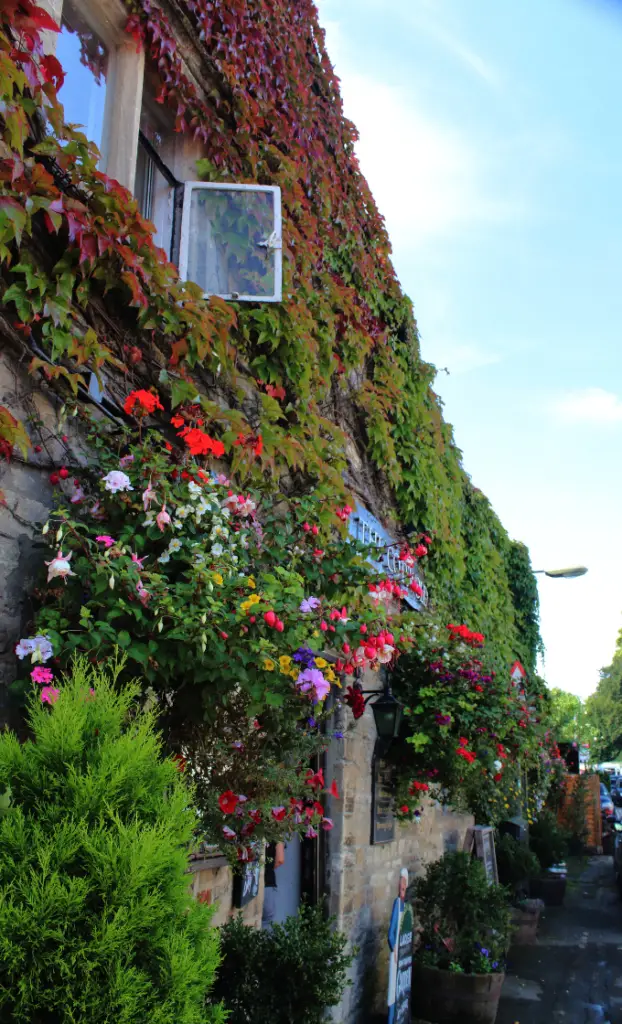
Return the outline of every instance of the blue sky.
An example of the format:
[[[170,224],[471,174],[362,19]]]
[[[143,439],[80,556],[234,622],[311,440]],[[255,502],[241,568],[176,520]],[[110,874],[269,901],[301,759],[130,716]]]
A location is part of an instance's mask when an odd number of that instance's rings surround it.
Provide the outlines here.
[[[403,286],[414,302],[425,358],[450,371],[438,373],[436,384],[473,481],[488,495],[511,535],[529,544],[535,569],[587,564],[590,573],[578,580],[540,578],[542,632],[547,649],[544,672],[549,683],[586,696],[597,686],[599,669],[611,660],[618,630],[622,627],[622,466],[622,346],[622,6],[604,0],[521,0],[520,4],[495,0],[320,0],[320,14],[330,54],[341,82],[346,113],[359,128],[358,154],[392,238],[395,264]]]

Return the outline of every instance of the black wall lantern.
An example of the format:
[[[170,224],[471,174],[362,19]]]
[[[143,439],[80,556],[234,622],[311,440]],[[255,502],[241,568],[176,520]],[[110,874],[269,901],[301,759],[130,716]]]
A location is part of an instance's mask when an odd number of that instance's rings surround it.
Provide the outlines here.
[[[376,727],[378,739],[384,750],[386,751],[394,739],[398,738],[404,707],[391,692],[389,681],[385,679],[383,691],[364,691],[359,683],[354,684],[365,697],[366,704],[376,698],[371,705]]]

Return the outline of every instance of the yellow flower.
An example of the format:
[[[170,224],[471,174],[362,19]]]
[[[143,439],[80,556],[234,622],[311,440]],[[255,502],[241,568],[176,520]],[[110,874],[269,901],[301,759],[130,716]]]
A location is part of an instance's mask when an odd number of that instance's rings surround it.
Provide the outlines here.
[[[324,659],[320,657],[315,659],[315,665],[318,669],[322,669],[327,667],[328,666],[328,662]]]
[[[332,683],[336,681],[336,677],[334,672],[332,668],[328,668],[326,672],[324,673],[325,677],[328,681]],[[318,660],[316,660],[316,664],[318,668],[323,666],[318,665]],[[321,660],[323,659],[318,659]]]
[[[249,600],[245,600],[247,601],[242,602],[240,606],[240,611],[245,614],[250,610],[252,606],[252,602]]]
[[[316,639],[320,635],[318,630],[315,630],[312,635],[314,639],[315,637]]]
[[[252,576],[248,578],[247,583],[248,587],[252,589],[256,589],[256,584],[254,579]]]
[[[275,663],[271,658],[266,658],[263,665],[264,669],[268,671],[272,671],[276,668]]]
[[[290,671],[292,663],[292,657],[285,655],[279,656],[279,663],[281,671],[285,674],[288,674]]]
[[[261,601],[261,596],[257,594],[253,594],[249,596],[248,600],[251,605],[255,605]]]
[[[214,582],[218,585],[222,585],[224,581],[223,577],[220,573],[216,572],[214,573],[213,574],[213,578]]]

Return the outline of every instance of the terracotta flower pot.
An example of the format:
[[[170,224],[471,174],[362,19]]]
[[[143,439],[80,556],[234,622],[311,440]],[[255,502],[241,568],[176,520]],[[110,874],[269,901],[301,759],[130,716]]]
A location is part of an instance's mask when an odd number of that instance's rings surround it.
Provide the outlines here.
[[[566,877],[562,875],[545,875],[538,878],[532,879],[530,883],[530,897],[542,900],[546,906],[561,906],[564,900],[566,888]]]
[[[436,968],[415,964],[413,968],[412,993],[412,1015],[434,1024],[494,1024],[505,974],[500,973],[482,974],[462,974]]]
[[[536,940],[541,907],[541,900],[531,900],[524,906],[513,908],[512,915],[512,925],[513,929],[512,940],[512,944],[517,945],[527,945],[534,944]]]

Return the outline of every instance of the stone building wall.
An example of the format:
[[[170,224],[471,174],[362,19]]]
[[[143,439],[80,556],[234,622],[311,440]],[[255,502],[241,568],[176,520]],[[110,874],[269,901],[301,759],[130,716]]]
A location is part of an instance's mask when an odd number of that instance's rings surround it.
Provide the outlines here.
[[[192,895],[202,902],[216,907],[212,921],[213,925],[220,926],[230,918],[237,915],[241,916],[245,924],[256,928],[260,927],[263,904],[263,870],[260,875],[260,886],[258,895],[239,910],[233,907],[233,879],[232,872],[225,857],[216,854],[191,861],[189,870],[191,877]]]
[[[80,461],[79,445],[71,423],[66,428],[68,440],[66,445],[51,436],[58,433],[60,401],[39,379],[28,374],[26,362],[22,363],[9,351],[0,352],[0,406],[5,406],[25,423],[34,443],[41,439],[41,452],[30,451],[25,462],[17,451],[10,463],[0,459],[0,726],[8,719],[7,685],[15,678],[16,662],[14,648],[30,615],[30,599],[40,572],[45,549],[40,532],[53,504],[53,488],[48,478],[54,466],[66,463],[70,467]],[[71,479],[65,486],[70,489]]]
[[[327,835],[327,886],[330,913],[336,917],[337,927],[348,935],[351,947],[358,947],[358,953],[350,971],[352,984],[346,991],[341,1004],[333,1013],[333,1019],[341,1024],[365,1024],[386,1019],[386,999],[388,979],[388,952],[387,934],[393,901],[397,894],[400,869],[407,867],[410,880],[423,872],[427,864],[439,858],[445,851],[462,847],[467,828],[473,824],[473,816],[456,813],[432,800],[427,801],[418,824],[402,826],[396,823],[394,841],[380,845],[371,845],[372,791],[372,764],[377,732],[370,707],[356,723],[346,708],[337,713],[341,720],[334,725],[345,733],[342,741],[333,742],[327,756],[326,779],[337,781],[341,800],[332,799],[329,813],[333,815],[334,827]],[[365,690],[378,686],[377,677],[370,676],[364,682]]]

